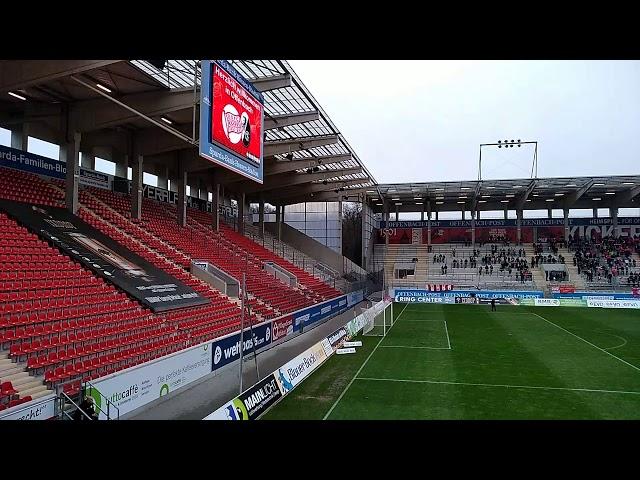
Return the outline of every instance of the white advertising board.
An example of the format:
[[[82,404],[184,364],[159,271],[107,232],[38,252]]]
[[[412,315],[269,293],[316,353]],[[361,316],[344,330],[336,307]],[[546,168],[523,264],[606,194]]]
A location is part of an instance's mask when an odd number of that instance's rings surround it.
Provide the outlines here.
[[[537,306],[554,306],[552,307],[560,306],[560,302],[559,299],[543,298],[535,298],[534,301],[534,305]]]
[[[0,413],[0,420],[46,420],[52,418],[55,413],[55,394],[50,394],[52,395],[40,399],[34,402],[30,402],[29,405],[22,405],[14,408],[9,412],[4,412]]]
[[[210,373],[212,369],[211,344],[206,343],[143,366],[127,370],[122,373],[93,382],[96,391],[89,392],[101,409],[106,411],[106,402],[103,397],[107,398],[117,407],[121,416],[182,387]],[[99,419],[106,419],[106,415],[102,412]]]
[[[591,299],[587,299],[587,307],[606,308],[636,309],[640,309],[640,300],[611,300]]]

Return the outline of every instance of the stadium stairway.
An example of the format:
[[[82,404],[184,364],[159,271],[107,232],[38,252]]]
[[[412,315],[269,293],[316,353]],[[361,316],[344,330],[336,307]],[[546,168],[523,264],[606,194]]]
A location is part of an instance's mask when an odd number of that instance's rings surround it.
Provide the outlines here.
[[[566,247],[558,247],[558,253],[562,255],[565,259],[565,265],[567,269],[569,277],[569,282],[575,286],[576,290],[584,290],[586,287],[585,280],[582,275],[578,273],[578,267],[573,265],[573,261],[574,253],[569,251]]]
[[[12,362],[12,360],[6,352],[0,352],[0,385],[10,382],[12,387],[16,390],[19,399],[24,399],[28,397],[32,400],[49,394],[50,392],[43,383],[43,376],[29,375],[25,362]]]

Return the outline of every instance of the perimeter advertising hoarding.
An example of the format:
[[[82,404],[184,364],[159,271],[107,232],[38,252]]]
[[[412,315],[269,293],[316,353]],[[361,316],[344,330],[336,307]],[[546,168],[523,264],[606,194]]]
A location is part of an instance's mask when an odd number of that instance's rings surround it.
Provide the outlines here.
[[[212,341],[212,356],[211,371],[214,371],[240,358],[240,332]],[[252,330],[251,328],[244,330],[242,341],[243,341],[243,356],[254,351],[254,344],[256,350],[262,349],[272,343],[271,328],[271,321],[254,326]]]
[[[293,313],[293,328],[294,332],[297,332],[312,324],[329,317],[341,313],[347,309],[347,295],[342,295],[344,296],[338,297]]]
[[[94,388],[89,388],[87,393],[93,397],[100,409],[107,412],[105,396],[119,409],[119,416],[121,416],[211,373],[211,362],[212,350],[210,342],[175,354],[157,361],[127,370],[101,380],[93,381]],[[108,419],[103,411],[100,415],[101,420]]]
[[[113,240],[65,209],[52,207],[38,207],[23,203],[0,200],[0,207],[26,227],[102,278],[112,283],[132,296],[155,312],[165,311],[177,308],[207,304],[209,300],[175,278]]]
[[[459,291],[455,290],[442,292],[431,292],[427,290],[413,289],[403,289],[397,288],[394,293],[395,301],[407,303],[419,303],[423,302],[428,303],[432,302],[427,299],[436,298],[449,298],[454,299],[457,297],[461,298],[473,296],[477,298],[514,298],[518,299],[527,298],[544,298],[544,293],[541,291],[494,291],[490,290],[478,291]]]
[[[263,183],[263,162],[264,100],[263,95],[230,64],[224,60],[202,60],[201,65],[202,74],[200,116],[200,155],[205,158],[259,183]]]
[[[55,405],[57,398],[55,394],[50,394],[26,405],[22,405],[0,413],[0,421],[5,420],[48,420],[55,416]]]

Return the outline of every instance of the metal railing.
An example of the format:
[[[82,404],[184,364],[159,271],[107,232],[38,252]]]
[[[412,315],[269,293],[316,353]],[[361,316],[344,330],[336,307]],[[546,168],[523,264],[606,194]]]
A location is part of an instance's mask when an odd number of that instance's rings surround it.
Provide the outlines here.
[[[111,419],[119,420],[120,415],[118,407],[98,390],[91,382],[87,380],[83,384],[81,390],[84,395],[88,394],[93,396],[92,392],[97,392],[101,401],[95,403],[95,406],[98,411],[98,413],[102,413],[106,416],[107,420],[113,420]],[[102,400],[106,401],[106,410],[101,408]],[[116,412],[114,418],[111,417],[111,413],[112,411]]]

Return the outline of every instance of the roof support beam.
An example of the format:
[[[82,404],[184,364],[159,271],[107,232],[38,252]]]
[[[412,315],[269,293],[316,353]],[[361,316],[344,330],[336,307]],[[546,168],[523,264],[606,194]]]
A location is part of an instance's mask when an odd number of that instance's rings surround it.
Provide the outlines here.
[[[303,173],[299,173],[293,174],[289,173],[270,177],[268,183],[261,185],[251,181],[243,182],[243,185],[238,184],[238,189],[248,194],[260,191],[267,191],[279,188],[310,183],[315,181],[329,179],[345,175],[361,173],[362,169],[358,167],[341,170],[329,170],[311,174]],[[367,179],[361,179],[362,183]]]
[[[264,150],[263,155],[264,157],[277,155],[278,154],[284,154],[307,149],[334,144],[338,142],[338,135],[325,135],[327,136],[305,137],[296,139],[271,141],[264,142]]]
[[[619,195],[616,201],[622,206],[625,204],[629,203],[634,200],[634,198],[640,195],[640,186],[636,186],[630,188]]]
[[[309,194],[325,191],[330,191],[363,183],[364,179],[358,179],[356,180],[340,181],[327,183],[327,185],[320,183],[316,183],[297,186],[285,187],[281,188],[268,197],[271,199],[283,199],[289,197],[300,197],[309,196]]]
[[[141,118],[139,114],[132,111],[137,111],[149,117],[157,117],[171,112],[193,108],[194,104],[194,96],[193,89],[182,89],[170,91],[154,91],[117,97],[119,101],[127,105],[130,109],[125,108],[108,99],[97,99],[75,103],[71,110],[75,127],[81,131],[88,131],[111,127],[138,120]]]
[[[276,161],[274,160],[265,162],[265,175],[275,175],[315,166],[321,163],[324,165],[328,165],[339,162],[348,161],[352,159],[351,154],[345,154],[341,155],[330,155],[314,157],[311,157],[289,161]]]
[[[473,219],[474,215],[475,210],[476,211],[480,194],[482,183],[482,181],[478,181],[476,185],[476,186],[472,200],[471,209],[470,209],[472,217]]]
[[[568,208],[574,204],[578,200],[593,186],[595,180],[590,179],[586,184],[576,191],[572,193],[565,198],[564,204],[564,208]]]
[[[297,197],[290,197],[279,201],[279,203],[289,205],[298,203],[311,202],[337,201],[345,196],[346,196],[350,199],[357,199],[359,195],[365,192],[366,189],[362,188],[357,188],[355,189],[348,189],[343,192],[336,193],[332,191],[327,191],[305,195]]]
[[[258,78],[250,81],[254,87],[261,92],[282,88],[288,87],[292,85],[292,79],[291,75],[287,73],[287,74],[278,75],[266,77]]]
[[[319,112],[313,111],[314,112],[296,113],[294,114],[280,115],[269,117],[265,117],[264,122],[264,129],[267,130],[309,122],[319,120]]]
[[[104,67],[125,60],[11,60],[0,63],[0,93],[22,89],[72,75]]]
[[[537,180],[535,179],[530,182],[525,191],[516,202],[516,210],[523,210],[525,204],[531,194],[535,188],[537,184]]]

